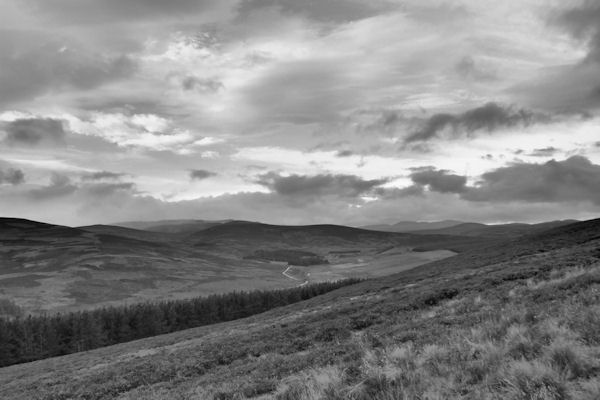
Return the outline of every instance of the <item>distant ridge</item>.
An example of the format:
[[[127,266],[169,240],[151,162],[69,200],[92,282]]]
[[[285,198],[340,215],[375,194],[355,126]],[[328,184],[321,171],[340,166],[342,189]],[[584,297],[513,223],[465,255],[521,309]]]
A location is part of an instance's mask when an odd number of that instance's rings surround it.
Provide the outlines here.
[[[520,223],[496,224],[487,224],[471,222],[464,222],[453,220],[448,220],[432,222],[424,222],[404,221],[391,225],[372,225],[361,227],[364,229],[388,232],[413,233],[423,235],[443,235],[506,238],[530,234],[578,222],[578,220],[562,220],[552,221],[534,224]]]
[[[478,223],[464,223],[446,228],[411,231],[418,234],[452,235],[467,236],[508,238],[513,237],[537,233],[554,228],[569,225],[578,222],[577,220],[558,220],[535,224],[516,223],[489,225]]]
[[[133,221],[121,222],[113,224],[112,225],[121,227],[154,232],[171,233],[191,233],[199,231],[223,224],[234,220],[217,220],[213,221],[209,220],[179,219],[175,220],[142,221]]]
[[[441,221],[424,222],[410,221],[403,221],[393,224],[380,224],[363,226],[359,228],[371,230],[390,232],[414,232],[422,230],[428,230],[448,228],[454,226],[465,223],[463,221],[451,220],[445,220]]]

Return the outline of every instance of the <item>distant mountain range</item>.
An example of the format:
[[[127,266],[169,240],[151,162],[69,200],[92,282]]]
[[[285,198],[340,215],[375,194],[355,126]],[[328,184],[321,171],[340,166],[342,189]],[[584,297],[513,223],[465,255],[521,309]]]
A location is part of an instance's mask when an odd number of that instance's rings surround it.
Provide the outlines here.
[[[519,223],[499,224],[491,224],[473,223],[449,220],[434,222],[420,222],[402,221],[393,225],[372,225],[363,227],[363,229],[391,232],[396,232],[413,233],[423,235],[452,235],[482,237],[513,237],[541,232],[548,229],[568,225],[579,221],[576,220],[560,220],[534,224]]]

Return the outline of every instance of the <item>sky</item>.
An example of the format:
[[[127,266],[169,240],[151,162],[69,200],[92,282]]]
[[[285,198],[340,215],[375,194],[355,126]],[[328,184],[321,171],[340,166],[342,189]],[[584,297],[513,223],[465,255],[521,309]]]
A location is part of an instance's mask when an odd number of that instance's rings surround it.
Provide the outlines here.
[[[411,220],[428,221],[450,219],[496,223],[598,218],[600,209],[600,1],[517,0],[319,0],[0,0],[0,216],[25,218],[73,226],[121,221],[172,219],[240,219],[282,224],[338,223],[357,226]]]

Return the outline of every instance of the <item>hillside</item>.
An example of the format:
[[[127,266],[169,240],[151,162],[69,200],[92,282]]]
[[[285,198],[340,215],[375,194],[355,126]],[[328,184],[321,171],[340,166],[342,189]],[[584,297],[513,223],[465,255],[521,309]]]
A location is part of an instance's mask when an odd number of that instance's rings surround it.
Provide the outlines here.
[[[195,246],[206,247],[230,247],[231,250],[244,252],[248,250],[266,247],[273,248],[292,247],[311,248],[329,252],[334,251],[356,250],[362,248],[379,249],[391,246],[402,246],[453,250],[459,252],[473,247],[487,241],[473,238],[447,235],[432,235],[426,238],[413,234],[409,234],[373,231],[345,226],[333,225],[281,226],[249,222],[235,221],[212,227],[192,234],[187,238],[188,242]]]
[[[508,238],[537,233],[550,229],[571,224],[577,222],[576,220],[563,220],[559,221],[553,221],[535,224],[514,223],[508,224],[501,224],[489,225],[477,223],[463,223],[450,227],[435,229],[424,229],[412,232],[420,234],[445,235],[471,236],[482,237],[489,237]]]
[[[151,300],[184,298],[240,290],[288,288],[308,282],[318,282],[353,277],[381,276],[452,255],[483,242],[479,239],[433,235],[427,237],[414,235],[373,232],[338,226],[276,226],[253,223],[229,222],[191,233],[151,231],[105,225],[72,228],[15,219],[0,219],[0,298],[12,300],[27,313],[63,312]],[[307,268],[294,267],[298,254],[310,255],[314,260],[324,260],[322,265],[315,261]],[[255,256],[262,254],[290,255],[275,262],[267,257]],[[421,252],[412,251],[417,246]]]
[[[382,224],[362,226],[361,229],[390,232],[413,232],[423,230],[430,230],[447,228],[461,224],[465,222],[453,220],[445,220],[443,221],[426,222],[408,221],[401,221],[394,224]]]
[[[199,231],[231,221],[229,220],[215,221],[199,220],[160,220],[158,221],[132,221],[117,223],[112,225],[121,227],[154,232],[173,233],[178,233],[187,234]]]
[[[0,397],[14,399],[169,399],[241,399],[245,398],[291,400],[320,399],[508,399],[591,400],[600,398],[600,251],[600,219],[570,225],[473,250],[400,273],[363,282],[300,303],[241,320],[179,332],[64,357],[0,369]]]

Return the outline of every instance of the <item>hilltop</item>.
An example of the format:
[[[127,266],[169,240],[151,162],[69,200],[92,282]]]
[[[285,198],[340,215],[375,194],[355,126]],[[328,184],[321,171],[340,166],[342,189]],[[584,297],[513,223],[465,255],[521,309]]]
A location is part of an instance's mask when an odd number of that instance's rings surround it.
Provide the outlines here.
[[[165,335],[87,352],[1,369],[0,395],[11,399],[54,399],[61,398],[110,399],[241,399],[245,398],[291,400],[324,398],[337,399],[443,398],[452,399],[597,399],[600,395],[600,307],[600,220],[591,220],[488,245],[389,276],[376,278],[249,318]]]
[[[366,229],[379,231],[424,234],[432,235],[452,235],[465,236],[488,237],[508,238],[537,233],[556,227],[565,226],[579,221],[575,220],[559,220],[533,224],[519,223],[495,224],[488,224],[450,220],[434,222],[420,222],[404,221],[391,225],[370,225],[362,228]]]

